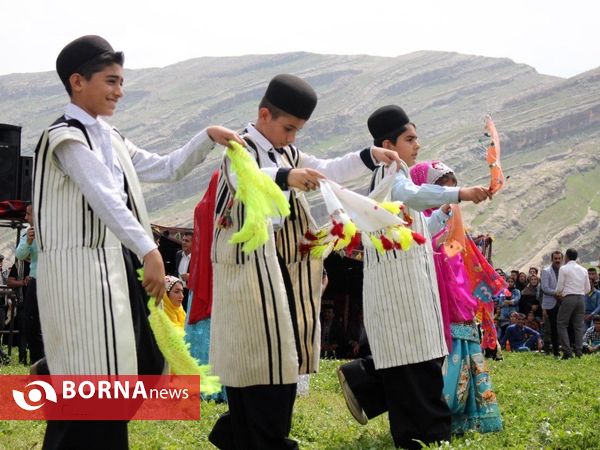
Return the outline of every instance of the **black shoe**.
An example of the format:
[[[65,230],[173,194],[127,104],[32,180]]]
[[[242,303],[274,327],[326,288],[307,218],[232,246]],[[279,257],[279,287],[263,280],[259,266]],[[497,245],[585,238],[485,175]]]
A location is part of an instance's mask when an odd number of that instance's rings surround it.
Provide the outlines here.
[[[561,359],[561,360],[565,360],[573,358],[573,355],[571,354],[563,354],[562,358]]]
[[[360,405],[348,383],[343,372],[341,367],[337,367],[337,372],[338,378],[341,388],[347,407],[356,421],[362,425],[367,424],[368,418],[363,410]]]

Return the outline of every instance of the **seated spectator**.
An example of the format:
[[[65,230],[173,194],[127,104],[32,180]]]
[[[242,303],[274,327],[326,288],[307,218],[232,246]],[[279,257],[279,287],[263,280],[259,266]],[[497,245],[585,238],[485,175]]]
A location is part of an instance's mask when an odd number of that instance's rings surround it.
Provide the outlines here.
[[[16,260],[9,272],[7,283],[8,287],[13,289],[17,297],[17,302],[22,304],[27,295],[27,289],[32,279],[30,275],[30,262],[27,260],[22,261]],[[18,316],[19,320],[16,327],[20,330],[18,337],[19,363],[29,366],[28,345],[26,337],[26,333],[20,331],[25,329],[25,325],[24,322],[25,314],[22,314]]]
[[[510,347],[510,351],[518,351],[516,352],[526,351],[541,350],[543,343],[540,333],[533,329],[525,326],[524,325],[525,318],[523,314],[517,313],[517,323],[508,326],[504,335],[501,340],[501,344],[504,348],[508,340]]]
[[[363,313],[361,309],[357,313],[355,317],[348,325],[345,341],[347,345],[345,356],[352,358],[358,357],[361,353],[361,347],[364,347],[366,338],[366,334],[363,319]]]
[[[595,315],[593,318],[593,326],[589,327],[584,334],[583,341],[583,353],[594,353],[600,351],[600,315]]]
[[[600,290],[600,283],[599,276],[598,272],[596,268],[589,268],[588,271],[588,277],[590,277],[590,281],[591,287],[593,287],[598,290]]]
[[[4,257],[1,253],[0,256],[0,285],[7,285],[8,275],[8,270],[4,265]]]
[[[540,324],[538,320],[536,318],[534,314],[534,311],[530,310],[524,322],[524,326],[531,328],[539,332],[540,332]]]
[[[163,302],[162,302],[164,311],[169,318],[177,327],[182,329],[184,328],[186,315],[182,305],[184,298],[184,288],[182,279],[168,275],[165,278],[165,286],[166,292],[163,298]]]
[[[505,334],[508,327],[509,326],[517,323],[518,316],[519,312],[513,311],[510,315],[508,321],[499,321],[499,328],[497,328],[498,332],[497,334],[500,341],[502,338]]]
[[[532,274],[529,278],[529,282],[525,288],[521,291],[521,295],[519,303],[519,312],[527,316],[530,311],[533,310],[535,315],[539,318],[541,318],[541,310],[539,298],[540,294],[540,289],[539,278]]]
[[[508,287],[507,292],[504,293],[504,297],[500,296],[498,305],[500,309],[500,321],[501,327],[508,323],[511,313],[518,312],[519,304],[521,296],[520,290],[515,287],[515,282],[512,278],[508,278]]]
[[[592,325],[591,321],[593,316],[600,314],[600,291],[595,287],[598,279],[598,274],[595,268],[588,268],[588,276],[590,283],[591,290],[586,294],[584,298],[585,302],[584,321],[586,330]]]
[[[321,316],[321,358],[337,358],[340,345],[343,341],[344,334],[340,323],[335,318],[335,313],[333,307],[324,307]]]
[[[521,291],[528,285],[528,275],[523,272],[519,272],[517,279],[515,283],[515,287]]]

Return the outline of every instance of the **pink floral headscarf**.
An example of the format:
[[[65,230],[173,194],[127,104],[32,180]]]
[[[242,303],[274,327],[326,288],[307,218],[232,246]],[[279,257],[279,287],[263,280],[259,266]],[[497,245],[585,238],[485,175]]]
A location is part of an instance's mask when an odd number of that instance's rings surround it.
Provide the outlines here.
[[[424,184],[434,184],[443,176],[450,173],[454,173],[453,170],[442,162],[437,160],[430,161],[425,161],[417,164],[411,167],[410,172],[411,179],[415,184],[420,186]],[[435,209],[428,209],[422,212],[427,217],[429,217]]]

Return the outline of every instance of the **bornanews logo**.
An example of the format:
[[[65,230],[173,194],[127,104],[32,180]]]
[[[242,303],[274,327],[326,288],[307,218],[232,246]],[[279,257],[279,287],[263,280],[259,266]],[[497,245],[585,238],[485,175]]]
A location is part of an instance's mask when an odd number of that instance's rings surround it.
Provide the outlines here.
[[[80,376],[25,376],[5,375],[0,377],[0,420],[189,420],[198,420],[200,416],[200,380],[198,376]]]

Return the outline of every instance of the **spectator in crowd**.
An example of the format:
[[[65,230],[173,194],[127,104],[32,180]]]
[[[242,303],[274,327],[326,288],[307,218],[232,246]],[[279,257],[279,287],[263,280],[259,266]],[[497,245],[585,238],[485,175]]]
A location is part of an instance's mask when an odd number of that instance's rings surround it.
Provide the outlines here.
[[[193,233],[189,231],[183,232],[182,241],[182,249],[176,253],[175,266],[176,273],[173,275],[183,281],[184,295],[182,306],[185,312],[187,311],[187,307],[189,295],[189,289],[187,288],[187,284],[189,277],[189,266],[191,258],[191,254],[193,237]]]
[[[508,327],[509,326],[517,323],[518,314],[520,314],[516,311],[513,311],[509,316],[508,320],[498,320],[497,325],[497,332],[498,338],[500,341],[505,334]]]
[[[516,319],[516,323],[509,325],[504,335],[501,339],[501,345],[504,347],[507,341],[509,342],[510,350],[519,352],[524,351],[532,351],[536,349],[541,350],[543,346],[543,344],[540,333],[533,329],[524,325],[525,317],[523,314],[517,313]]]
[[[521,296],[519,304],[519,312],[523,314],[528,315],[530,311],[533,311],[535,315],[541,318],[541,311],[539,299],[540,293],[539,279],[536,275],[532,275],[529,277],[529,281],[527,285],[521,292]]]
[[[321,316],[321,358],[338,358],[338,350],[343,341],[344,333],[341,325],[335,317],[335,313],[333,307],[327,306],[323,308]]]
[[[350,358],[358,357],[361,352],[361,345],[364,347],[366,340],[366,333],[364,325],[362,310],[359,310],[353,319],[348,325],[345,342],[347,343],[346,356]]]
[[[519,290],[515,286],[515,280],[512,278],[508,278],[508,292],[506,293],[504,298],[500,298],[499,302],[500,314],[500,321],[501,329],[505,329],[510,319],[511,313],[518,312],[519,305],[521,294]]]
[[[519,275],[519,271],[514,269],[510,271],[510,273],[509,278],[513,279],[515,282],[516,283],[518,279]]]
[[[550,335],[551,346],[554,356],[560,356],[559,349],[559,345],[557,319],[559,309],[558,296],[556,288],[559,272],[563,257],[562,252],[557,250],[551,253],[551,265],[542,270],[541,284],[542,296],[542,305],[544,321],[546,333]],[[547,345],[545,348],[546,353],[550,354],[550,349]]]
[[[183,329],[184,328],[186,315],[183,309],[182,304],[184,297],[183,281],[173,276],[167,275],[165,278],[165,294],[163,297],[163,307],[166,314],[169,318],[177,327]]]
[[[498,268],[495,269],[498,274],[499,275],[504,279],[506,280],[507,278],[507,276],[503,270],[504,269]]]
[[[517,279],[515,283],[515,285],[521,292],[528,284],[528,275],[523,272],[519,272]]]
[[[8,269],[4,268],[4,257],[1,253],[0,256],[0,284],[3,285],[7,285],[8,275]]]
[[[590,284],[590,291],[586,293],[584,300],[585,304],[584,321],[586,331],[592,324],[592,317],[600,313],[600,291],[596,286],[598,278],[598,274],[596,268],[588,268],[588,276]]]
[[[568,248],[564,256],[565,263],[560,269],[556,287],[556,291],[561,299],[561,303],[557,318],[558,332],[563,355],[562,359],[570,359],[573,355],[573,349],[576,356],[580,357],[582,352],[582,340],[584,331],[583,315],[584,317],[585,306],[584,295],[590,291],[590,284],[588,274],[585,268],[576,263],[578,253],[574,248]],[[571,322],[574,329],[574,343],[570,340],[567,328]]]
[[[540,324],[538,320],[536,318],[534,314],[534,311],[531,310],[527,315],[524,324],[525,326],[533,329],[539,332],[540,330]]]
[[[18,245],[15,252],[16,256],[19,261],[30,261],[29,281],[24,299],[23,311],[24,315],[22,322],[24,326],[25,339],[29,348],[30,363],[33,364],[44,357],[44,346],[38,306],[37,289],[36,285],[38,254],[38,249],[33,222],[32,205],[27,205],[25,219],[30,225],[22,234]]]
[[[539,272],[537,267],[530,267],[528,271],[529,276],[536,275],[534,276],[539,276]]]
[[[16,293],[16,297],[19,303],[22,303],[27,294],[27,289],[31,278],[29,274],[30,272],[30,264],[29,260],[25,260],[21,261],[17,259],[11,268],[8,275],[7,286],[12,289]],[[21,364],[28,365],[28,347],[25,332],[19,335],[19,361]],[[19,323],[18,325],[20,329],[24,330],[25,326],[24,322],[25,314],[18,315]]]
[[[586,331],[583,338],[583,353],[594,353],[600,351],[600,315],[595,315],[593,318],[593,326],[589,327]]]
[[[588,275],[590,278],[591,287],[600,290],[600,285],[599,276],[597,268],[589,268],[588,271]]]

